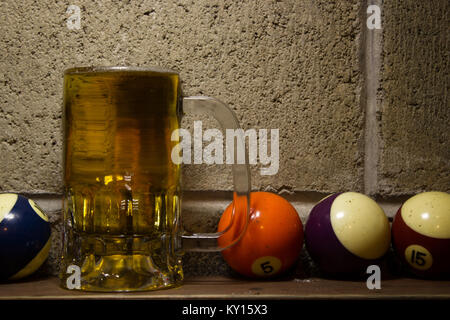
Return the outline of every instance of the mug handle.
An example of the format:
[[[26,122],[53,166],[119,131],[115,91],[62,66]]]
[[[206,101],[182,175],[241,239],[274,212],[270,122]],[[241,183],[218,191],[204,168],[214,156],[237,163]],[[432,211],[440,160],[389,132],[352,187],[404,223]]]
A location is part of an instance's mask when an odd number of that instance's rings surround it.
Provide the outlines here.
[[[244,157],[240,159],[242,163],[238,163],[233,158],[232,170],[234,187],[232,216],[229,224],[222,232],[210,233],[194,233],[184,230],[181,236],[183,240],[183,250],[190,251],[220,251],[230,247],[238,242],[243,235],[247,227],[250,214],[250,199],[251,185],[249,164],[247,151]],[[204,115],[210,115],[218,121],[224,133],[226,129],[231,129],[235,130],[236,136],[239,141],[234,145],[235,149],[233,154],[238,155],[238,145],[245,146],[245,138],[236,116],[232,110],[224,103],[217,99],[205,96],[192,96],[183,98],[183,112],[191,114]],[[218,244],[219,237],[229,231],[233,240],[226,245]]]

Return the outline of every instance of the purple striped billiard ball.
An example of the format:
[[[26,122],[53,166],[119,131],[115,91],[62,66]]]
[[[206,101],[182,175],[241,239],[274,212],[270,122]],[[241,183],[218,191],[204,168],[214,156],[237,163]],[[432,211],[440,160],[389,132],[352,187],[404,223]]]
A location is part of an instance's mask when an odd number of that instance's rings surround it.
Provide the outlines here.
[[[379,264],[390,246],[390,229],[389,222],[383,210],[374,200],[363,194],[354,192],[346,192],[344,193],[336,193],[321,200],[311,211],[305,227],[305,241],[306,247],[311,257],[322,272],[328,275],[334,276],[357,277],[365,274],[367,267],[373,264]]]

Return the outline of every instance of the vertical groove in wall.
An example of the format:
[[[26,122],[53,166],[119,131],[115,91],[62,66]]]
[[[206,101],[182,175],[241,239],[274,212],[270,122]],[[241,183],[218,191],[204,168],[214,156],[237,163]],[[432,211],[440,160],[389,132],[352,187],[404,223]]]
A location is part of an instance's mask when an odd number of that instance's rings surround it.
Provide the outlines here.
[[[377,191],[379,148],[379,128],[377,114],[379,106],[377,96],[381,66],[381,58],[383,29],[368,29],[366,23],[367,19],[370,14],[367,14],[367,9],[369,5],[378,5],[382,11],[382,0],[368,0],[364,8],[363,30],[363,42],[362,46],[363,56],[363,68],[365,88],[365,93],[363,102],[365,110],[364,165],[364,192],[369,195],[374,195]],[[383,20],[381,26],[383,28]]]

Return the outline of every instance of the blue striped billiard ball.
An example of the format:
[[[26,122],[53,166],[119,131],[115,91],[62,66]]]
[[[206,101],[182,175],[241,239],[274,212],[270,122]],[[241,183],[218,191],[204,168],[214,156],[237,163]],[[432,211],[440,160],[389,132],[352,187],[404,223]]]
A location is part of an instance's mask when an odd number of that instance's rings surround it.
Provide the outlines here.
[[[13,280],[25,277],[33,273],[41,266],[48,256],[51,244],[51,230],[48,217],[42,211],[32,200],[17,194],[6,193],[0,195],[0,280]]]

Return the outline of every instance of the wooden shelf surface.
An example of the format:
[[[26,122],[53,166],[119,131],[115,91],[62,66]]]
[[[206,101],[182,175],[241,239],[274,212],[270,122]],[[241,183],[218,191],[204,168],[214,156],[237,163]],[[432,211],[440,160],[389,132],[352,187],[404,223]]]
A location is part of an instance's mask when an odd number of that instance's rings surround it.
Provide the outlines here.
[[[173,299],[232,299],[236,300],[245,299],[305,299],[309,300],[318,299],[450,299],[450,281],[436,281],[406,278],[382,280],[380,289],[368,290],[365,281],[355,281],[333,280],[318,278],[281,280],[277,281],[255,281],[235,279],[224,277],[207,277],[186,279],[183,285],[177,288],[153,291],[129,293],[99,293],[72,291],[63,289],[59,287],[58,279],[54,277],[45,278],[13,283],[0,283],[0,300],[43,299]]]

